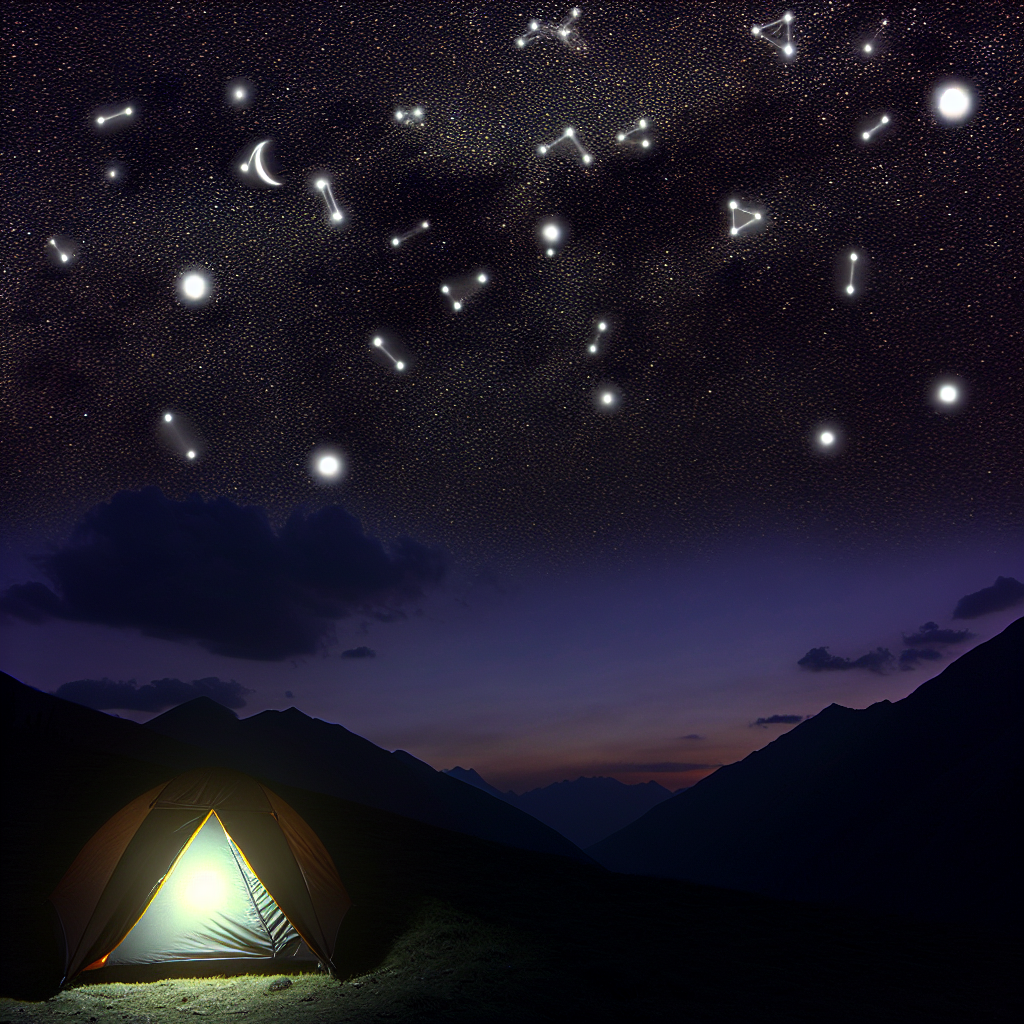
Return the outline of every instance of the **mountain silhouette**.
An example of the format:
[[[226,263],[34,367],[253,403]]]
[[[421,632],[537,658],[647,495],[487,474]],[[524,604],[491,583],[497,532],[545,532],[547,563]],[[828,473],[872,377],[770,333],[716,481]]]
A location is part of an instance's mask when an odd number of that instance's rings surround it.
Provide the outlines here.
[[[392,812],[423,822],[523,849],[555,854],[590,863],[590,858],[556,831],[500,800],[471,789],[418,761],[416,767],[341,727],[313,719],[294,708],[282,712],[268,711],[240,721],[235,712],[206,697],[196,698],[142,725],[82,706],[35,689],[0,672],[0,700],[5,726],[16,734],[27,729],[45,736],[52,747],[78,750],[83,763],[113,756],[179,770],[208,765],[231,767],[250,774]]]
[[[573,781],[566,780],[520,794],[511,791],[502,792],[487,782],[473,769],[465,769],[457,766],[444,773],[512,804],[553,828],[579,846],[585,847],[595,843],[634,821],[653,807],[672,796],[672,792],[655,782],[628,785],[608,777],[580,777]]]
[[[906,698],[854,710],[834,704],[740,762],[722,768],[587,850],[603,865],[617,871],[682,879],[785,898],[838,904],[928,918],[1018,926],[1022,907],[1021,855],[1024,843],[1020,810],[1024,793],[1024,675],[1024,619],[1019,619],[994,638],[968,652]]]
[[[268,710],[244,719],[207,697],[197,697],[149,721],[144,728],[150,732],[202,748],[215,763],[290,785],[392,812],[425,823],[517,847],[587,860],[587,856],[560,834],[511,805],[466,786],[401,750],[393,754],[340,726],[312,718],[293,707],[283,711]]]

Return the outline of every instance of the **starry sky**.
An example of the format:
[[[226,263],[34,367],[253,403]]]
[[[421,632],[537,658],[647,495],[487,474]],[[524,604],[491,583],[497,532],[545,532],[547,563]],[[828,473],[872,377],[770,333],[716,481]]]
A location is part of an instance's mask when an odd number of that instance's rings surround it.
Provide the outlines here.
[[[499,783],[524,787],[582,772],[683,785],[756,747],[834,700],[853,706],[904,696],[943,663],[1012,620],[1016,590],[1004,586],[969,623],[952,620],[960,598],[1024,574],[1021,540],[1021,131],[1024,13],[1009,5],[902,8],[836,3],[792,6],[792,59],[750,29],[782,15],[773,6],[604,4],[583,8],[566,46],[554,37],[514,45],[532,19],[557,26],[568,9],[504,4],[358,5],[17,6],[2,29],[8,57],[3,350],[2,634],[8,671],[42,689],[105,681],[179,680],[178,700],[197,693],[196,680],[246,713],[290,704],[445,767],[461,762]],[[936,106],[950,84],[968,95],[968,114],[951,123]],[[154,691],[117,711],[143,720],[158,709]],[[185,274],[202,273],[210,293],[194,303],[181,290]],[[260,142],[270,186],[240,169]],[[571,125],[590,162],[567,140],[539,153]],[[316,473],[324,453],[340,460],[335,478]],[[903,643],[928,621],[930,642]],[[550,256],[542,227],[560,228]]]

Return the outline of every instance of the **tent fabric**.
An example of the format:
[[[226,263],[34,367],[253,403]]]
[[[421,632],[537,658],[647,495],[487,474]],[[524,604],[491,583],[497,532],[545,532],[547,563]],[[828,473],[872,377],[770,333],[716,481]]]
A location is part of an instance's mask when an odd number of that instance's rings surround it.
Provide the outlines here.
[[[215,812],[211,811],[160,887],[144,914],[104,960],[104,966],[147,964],[182,960],[292,957],[305,944],[225,832]]]
[[[338,928],[351,903],[326,848],[305,821],[286,802],[252,778],[225,768],[191,770],[140,796],[116,814],[89,840],[51,896],[65,933],[65,983],[85,969],[116,963],[161,962],[165,960],[313,955],[330,965]],[[173,910],[177,888],[186,884],[191,868],[202,857],[213,858],[235,913],[178,927]],[[130,933],[139,931],[117,952]]]

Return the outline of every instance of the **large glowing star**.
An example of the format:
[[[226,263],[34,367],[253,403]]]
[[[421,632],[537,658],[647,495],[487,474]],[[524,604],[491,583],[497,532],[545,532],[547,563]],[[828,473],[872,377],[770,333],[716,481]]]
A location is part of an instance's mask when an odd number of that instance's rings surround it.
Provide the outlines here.
[[[341,462],[335,455],[324,455],[319,458],[317,462],[317,470],[320,475],[325,478],[330,479],[336,478],[339,474],[341,470]]]
[[[942,87],[938,90],[936,98],[936,105],[939,115],[949,123],[961,123],[971,112],[972,102],[970,92],[962,86],[953,84]]]

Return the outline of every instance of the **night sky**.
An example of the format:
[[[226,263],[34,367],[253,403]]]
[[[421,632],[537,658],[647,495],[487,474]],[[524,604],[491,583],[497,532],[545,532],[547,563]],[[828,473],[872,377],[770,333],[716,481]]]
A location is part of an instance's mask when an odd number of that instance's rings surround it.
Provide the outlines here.
[[[360,5],[259,7],[19,5],[4,21],[10,72],[6,124],[3,392],[3,564],[0,627],[5,669],[22,680],[140,720],[203,691],[248,713],[292,705],[443,767],[472,765],[494,783],[522,787],[583,773],[685,785],[834,701],[853,706],[900,697],[1018,614],[1021,595],[1009,582],[953,615],[962,597],[1024,575],[1021,528],[1021,111],[1024,106],[1024,12],[1009,4],[893,9],[853,4],[793,5],[792,58],[783,53],[785,25],[751,34],[787,8],[610,4],[583,8],[563,44],[552,30],[518,48],[531,19],[557,27],[569,8],[503,4]],[[113,705],[109,681],[164,682]],[[938,98],[955,86],[967,97],[963,117],[943,117]],[[198,273],[208,292],[193,302],[183,283]],[[590,160],[567,139],[540,153],[571,125]],[[317,472],[326,454],[341,468],[331,477]]]

